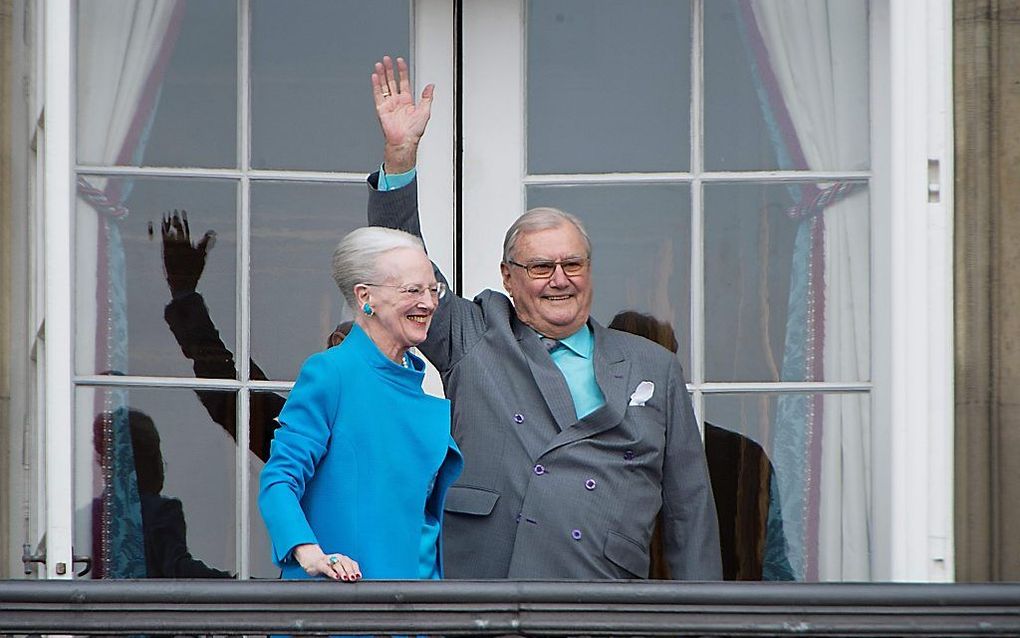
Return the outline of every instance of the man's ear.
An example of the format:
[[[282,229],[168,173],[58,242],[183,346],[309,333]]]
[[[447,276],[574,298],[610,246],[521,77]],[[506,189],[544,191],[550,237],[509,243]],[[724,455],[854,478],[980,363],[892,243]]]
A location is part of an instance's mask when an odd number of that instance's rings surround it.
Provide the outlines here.
[[[513,293],[511,281],[511,271],[509,265],[501,261],[500,266],[503,286],[510,298],[513,298]]]

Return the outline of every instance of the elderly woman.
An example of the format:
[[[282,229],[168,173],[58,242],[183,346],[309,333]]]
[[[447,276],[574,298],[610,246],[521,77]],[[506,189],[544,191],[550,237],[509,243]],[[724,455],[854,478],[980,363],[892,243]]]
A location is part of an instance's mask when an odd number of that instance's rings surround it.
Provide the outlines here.
[[[440,531],[445,493],[463,468],[462,456],[450,435],[450,402],[423,393],[425,363],[408,349],[424,340],[434,311],[446,288],[437,280],[420,240],[404,232],[368,226],[351,232],[340,241],[333,255],[333,277],[357,319],[343,343],[307,359],[280,415],[269,458],[261,474],[259,506],[269,532],[274,561],[281,566],[284,579],[324,577],[344,581],[368,579],[433,579],[442,577]]]

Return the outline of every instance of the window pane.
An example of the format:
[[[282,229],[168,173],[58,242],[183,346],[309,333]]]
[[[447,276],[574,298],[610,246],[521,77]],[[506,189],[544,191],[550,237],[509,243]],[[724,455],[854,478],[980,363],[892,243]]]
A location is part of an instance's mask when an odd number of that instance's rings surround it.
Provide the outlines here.
[[[639,3],[608,0],[530,0],[527,7],[528,173],[574,173],[620,171],[683,171],[689,166],[690,3],[673,0],[644,1]]]
[[[250,575],[256,578],[278,578],[281,570],[272,562],[271,545],[266,528],[258,507],[259,481],[260,474],[269,455],[269,445],[278,423],[276,419],[288,395],[284,392],[252,392],[250,396],[250,410],[251,418],[249,432],[252,453],[249,457],[249,468],[251,480],[249,486],[250,511],[249,526]]]
[[[256,0],[252,2],[252,56],[251,69],[252,131],[252,166],[256,168],[362,171],[381,158],[382,140],[370,92],[370,77],[374,62],[384,54],[409,58],[410,28],[410,2],[406,0],[376,0],[372,2],[321,0]]]
[[[585,224],[593,245],[592,275],[595,293],[592,314],[600,323],[608,326],[621,312],[632,311],[648,314],[665,325],[658,333],[674,332],[685,369],[689,370],[690,224],[690,187],[678,184],[643,184],[637,185],[562,186],[532,186],[527,189],[528,207],[553,206],[577,215]]]
[[[193,179],[138,178],[110,178],[87,176],[80,178],[75,225],[76,251],[76,369],[79,374],[117,373],[134,375],[234,378],[236,271],[236,186],[234,182]],[[173,211],[186,211],[191,236],[182,235],[183,223],[163,239],[162,220]],[[108,201],[121,202],[121,207],[110,207]]]
[[[76,394],[77,408],[75,483],[75,548],[94,557],[92,577],[129,578],[227,578],[235,573],[235,450],[233,422],[220,419],[222,405],[235,399],[231,392],[131,388],[133,389],[79,387]]]
[[[151,3],[80,0],[78,4],[78,127],[77,157],[82,164],[223,167],[236,166],[237,24],[236,3],[158,0]]]
[[[788,2],[776,0],[754,0],[746,2],[704,2],[704,87],[705,167],[709,170],[771,169],[866,170],[869,164],[869,81],[868,2]]]
[[[867,394],[775,393],[711,395],[705,397],[705,445],[720,521],[726,577],[773,580],[829,580],[868,581],[872,578],[871,445],[870,398]]]
[[[705,186],[705,335],[706,379],[712,381],[867,381],[870,377],[870,241],[868,192],[862,183],[804,184],[714,184]],[[807,206],[823,193],[833,198],[827,205]]]
[[[260,183],[252,186],[251,255],[251,341],[252,347],[251,378],[258,379],[294,380],[306,357],[325,347],[326,338],[342,320],[350,318],[350,314],[331,276],[332,254],[341,236],[366,223],[367,191],[364,184]]]

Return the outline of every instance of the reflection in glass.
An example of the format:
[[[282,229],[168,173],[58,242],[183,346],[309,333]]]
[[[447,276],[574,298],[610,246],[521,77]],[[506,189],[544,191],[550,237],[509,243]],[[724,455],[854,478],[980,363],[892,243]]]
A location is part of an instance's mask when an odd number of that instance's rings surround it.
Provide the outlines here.
[[[708,170],[758,169],[867,170],[869,154],[869,3],[865,1],[845,2],[779,2],[771,0],[704,2],[705,165]]]
[[[252,1],[251,74],[252,112],[252,166],[256,168],[324,170],[364,172],[381,147],[381,137],[369,91],[369,78],[375,61],[384,54],[409,58],[411,16],[409,0],[375,0],[371,2],[336,2],[332,0],[256,0]]]
[[[76,289],[76,369],[79,374],[114,374],[232,378],[236,375],[231,358],[218,358],[220,351],[233,351],[235,340],[236,260],[236,187],[233,182],[218,180],[147,178],[104,178],[90,175],[89,180],[116,195],[122,206],[112,209],[79,196],[75,224]],[[171,252],[165,253],[163,221],[173,210],[186,211],[191,234],[186,238],[174,228]],[[166,271],[165,255],[171,258],[171,272]],[[195,250],[184,250],[184,243]]]
[[[280,578],[280,568],[273,563],[271,545],[265,525],[258,508],[259,478],[268,456],[269,449],[268,445],[279,423],[275,420],[281,411],[287,395],[283,392],[251,392],[250,397],[250,408],[251,418],[249,430],[253,454],[248,456],[249,472],[249,502],[251,506],[249,512],[248,529],[250,530],[249,539],[250,575],[256,578]],[[265,446],[259,446],[260,452],[256,452],[255,441],[265,441]]]
[[[689,167],[690,57],[690,3],[673,0],[622,2],[615,0],[531,0],[527,6],[527,118],[528,170],[529,174],[554,173],[682,171]]]
[[[870,376],[870,250],[868,189],[861,183],[843,182],[828,184],[722,184],[705,186],[705,338],[706,380],[713,381],[867,381]]]
[[[78,388],[77,407],[75,482],[75,547],[92,547],[93,578],[228,578],[236,571],[234,543],[235,442],[222,425],[212,421],[192,390]]]
[[[365,223],[367,192],[363,184],[279,183],[255,183],[252,188],[251,251],[251,317],[252,379],[294,380],[303,361],[314,352],[322,349],[327,337],[349,313],[331,276],[332,253],[342,236]]]
[[[527,189],[528,207],[552,206],[577,215],[584,222],[593,246],[592,271],[594,289],[592,315],[605,326],[620,312],[629,310],[649,314],[672,327],[680,342],[679,352],[686,369],[689,358],[690,240],[690,187],[678,184],[643,184],[639,185],[532,186]]]
[[[705,399],[705,439],[724,542],[730,541],[735,564],[746,569],[760,569],[764,580],[869,581],[872,574],[871,525],[870,398],[868,394],[776,393],[707,395]],[[767,505],[757,500],[767,494]]]
[[[227,167],[236,165],[236,3],[159,0],[155,2],[107,2],[80,0],[77,4],[78,29],[77,82],[78,127],[77,151],[80,164]]]

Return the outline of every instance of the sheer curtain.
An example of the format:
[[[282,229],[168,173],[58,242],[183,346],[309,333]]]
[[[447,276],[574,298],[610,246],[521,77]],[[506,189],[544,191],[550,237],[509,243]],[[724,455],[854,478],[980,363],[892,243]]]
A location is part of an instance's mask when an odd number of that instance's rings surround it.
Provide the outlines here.
[[[858,170],[867,168],[869,128],[867,116],[868,56],[868,3],[858,0],[741,0],[740,7],[748,34],[762,107],[773,129],[773,140],[782,167],[817,171]],[[870,520],[870,419],[866,395],[785,395],[778,403],[773,447],[776,477],[790,561],[797,578],[811,580],[869,580],[871,573]],[[800,221],[793,262],[783,381],[866,380],[870,379],[870,279],[869,200],[863,187],[843,182],[794,188],[798,204],[790,213]]]
[[[163,76],[174,46],[184,10],[183,0],[83,0],[77,4],[78,26],[77,92],[79,164],[104,166],[141,163],[147,129],[155,113]],[[118,221],[130,214],[124,204],[129,193],[129,181],[79,175],[75,229],[78,240],[76,302],[78,334],[76,341],[78,367],[94,362],[96,372],[127,373],[127,308],[124,257]],[[121,390],[98,391],[95,412],[105,416],[96,420],[94,433],[103,479],[101,502],[93,509],[93,555],[99,558],[96,575],[114,578],[134,578],[146,576],[140,510],[126,410],[126,398]]]

